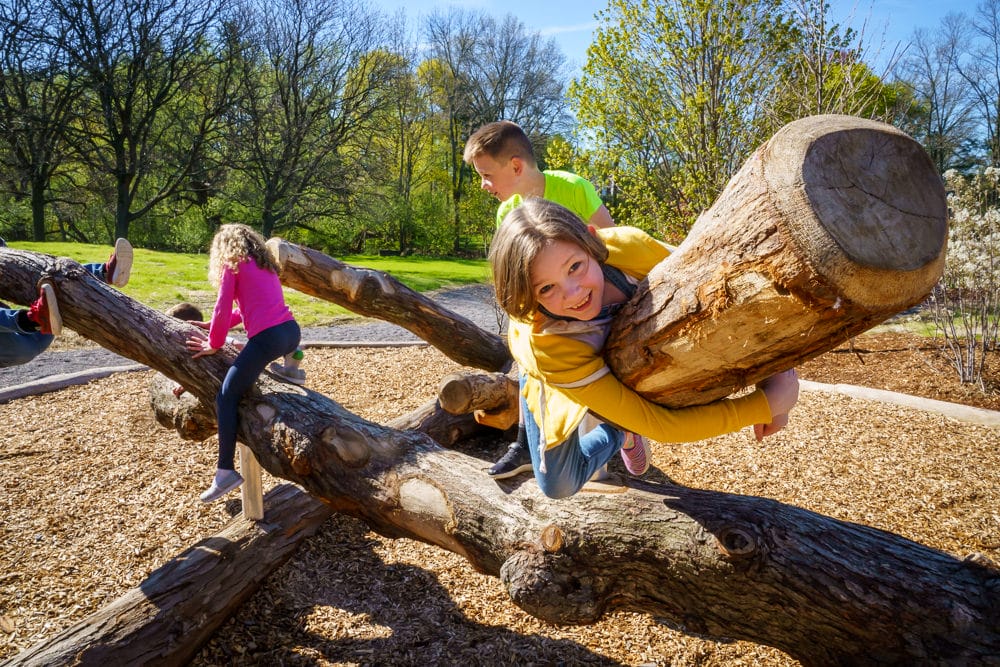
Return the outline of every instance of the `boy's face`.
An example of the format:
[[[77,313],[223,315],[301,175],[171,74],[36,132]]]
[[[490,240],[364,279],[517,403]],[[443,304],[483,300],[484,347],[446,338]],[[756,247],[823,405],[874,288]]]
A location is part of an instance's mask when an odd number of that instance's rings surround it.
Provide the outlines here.
[[[511,158],[504,160],[498,160],[485,154],[472,158],[472,165],[482,180],[481,187],[500,201],[505,201],[515,194],[518,194],[516,186],[520,170],[519,165],[520,161],[516,158]]]
[[[531,285],[538,303],[552,314],[582,320],[594,319],[599,313],[603,305],[605,282],[600,263],[580,246],[572,242],[557,240],[545,246],[531,264]]]

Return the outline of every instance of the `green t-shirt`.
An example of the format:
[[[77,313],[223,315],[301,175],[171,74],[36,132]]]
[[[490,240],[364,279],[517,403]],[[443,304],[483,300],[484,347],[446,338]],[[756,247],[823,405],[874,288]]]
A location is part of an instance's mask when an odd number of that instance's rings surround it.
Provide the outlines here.
[[[586,223],[603,203],[592,183],[588,180],[570,172],[550,170],[542,171],[545,179],[544,199],[552,201],[565,207],[577,215]],[[516,194],[499,204],[496,220],[498,227],[509,212],[523,202],[523,198]]]

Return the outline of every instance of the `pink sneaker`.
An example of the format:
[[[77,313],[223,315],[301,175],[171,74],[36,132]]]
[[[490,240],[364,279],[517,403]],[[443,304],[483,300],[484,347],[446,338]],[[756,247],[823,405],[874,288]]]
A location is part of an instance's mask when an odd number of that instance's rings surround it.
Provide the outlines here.
[[[646,445],[643,437],[637,434],[631,433],[626,433],[625,442],[621,450],[621,453],[626,469],[633,475],[639,476],[647,472],[649,466]]]

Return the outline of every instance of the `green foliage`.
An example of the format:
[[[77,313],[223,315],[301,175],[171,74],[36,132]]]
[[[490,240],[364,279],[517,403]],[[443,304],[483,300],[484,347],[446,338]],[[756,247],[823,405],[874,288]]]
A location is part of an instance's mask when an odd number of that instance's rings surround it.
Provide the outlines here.
[[[568,93],[581,127],[581,143],[594,147],[589,152],[591,170],[600,176],[599,182],[614,182],[615,194],[609,206],[616,221],[659,231],[686,230],[700,212],[708,208],[728,179],[767,135],[761,106],[779,83],[776,74],[788,49],[791,32],[778,0],[728,0],[720,3],[703,0],[612,0],[599,17],[601,24],[588,54],[583,76],[572,84]]]

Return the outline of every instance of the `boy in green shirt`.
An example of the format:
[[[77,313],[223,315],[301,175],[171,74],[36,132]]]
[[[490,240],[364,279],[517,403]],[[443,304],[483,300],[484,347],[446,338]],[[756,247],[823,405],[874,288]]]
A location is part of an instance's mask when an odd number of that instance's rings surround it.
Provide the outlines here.
[[[615,226],[613,219],[590,181],[570,172],[554,170],[539,170],[531,142],[520,126],[510,121],[496,121],[484,125],[475,131],[466,142],[463,159],[475,169],[482,179],[481,187],[500,201],[496,218],[498,228],[506,215],[528,198],[538,197],[555,202],[567,208],[588,224],[598,228]],[[532,472],[532,467],[522,421],[519,425],[518,438],[510,447],[507,453],[488,470],[489,477],[503,479],[525,472]]]

